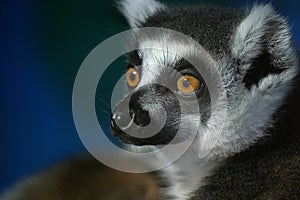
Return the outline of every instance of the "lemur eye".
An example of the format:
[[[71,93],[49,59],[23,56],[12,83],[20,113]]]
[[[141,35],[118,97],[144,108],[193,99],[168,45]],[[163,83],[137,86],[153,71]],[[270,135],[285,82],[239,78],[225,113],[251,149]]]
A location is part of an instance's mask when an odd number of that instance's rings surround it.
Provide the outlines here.
[[[178,79],[177,84],[178,89],[182,94],[186,95],[191,94],[198,90],[200,86],[200,81],[196,78],[193,76],[189,75],[186,75],[182,76]]]
[[[129,68],[126,75],[127,82],[130,87],[136,87],[138,84],[140,80],[139,74],[137,70],[133,68]]]

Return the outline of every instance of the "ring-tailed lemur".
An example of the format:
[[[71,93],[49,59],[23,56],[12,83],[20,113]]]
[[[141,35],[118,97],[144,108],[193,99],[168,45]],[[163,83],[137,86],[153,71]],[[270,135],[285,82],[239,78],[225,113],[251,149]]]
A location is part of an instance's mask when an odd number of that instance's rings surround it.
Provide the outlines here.
[[[296,118],[300,107],[296,104],[300,94],[298,71],[299,70],[297,53],[293,44],[287,20],[275,12],[270,4],[254,5],[250,10],[243,10],[195,6],[189,7],[168,6],[153,0],[125,0],[120,2],[120,8],[132,28],[141,27],[159,27],[171,29],[185,34],[191,37],[203,46],[205,50],[209,52],[222,79],[222,83],[226,94],[227,114],[221,136],[216,133],[212,124],[219,124],[218,117],[212,115],[209,109],[211,100],[206,84],[190,63],[180,56],[166,56],[164,52],[179,52],[186,57],[197,57],[197,53],[189,43],[184,44],[179,41],[169,41],[170,36],[163,33],[139,39],[138,44],[139,50],[129,55],[128,83],[132,90],[114,109],[111,121],[112,132],[126,143],[137,145],[164,145],[171,141],[177,130],[177,124],[188,124],[183,134],[190,135],[194,134],[188,131],[198,129],[197,135],[190,149],[172,165],[163,170],[169,180],[169,186],[166,195],[171,199],[258,199],[300,198],[300,130],[297,126]],[[145,126],[152,120],[151,116],[162,116],[162,111],[155,106],[157,102],[162,102],[166,111],[170,116],[166,121],[165,127],[155,136],[147,138],[138,138],[130,136],[123,131],[124,127],[128,128],[128,122],[132,120],[141,126]],[[186,94],[195,93],[200,107],[200,112],[201,124],[194,123],[195,113],[180,113],[173,92],[181,93],[183,104],[191,104]],[[154,83],[160,81],[177,84],[172,92]],[[165,64],[181,72],[183,76],[178,78],[161,65]],[[206,151],[210,152],[202,158],[197,157],[199,152]],[[150,44],[154,47],[163,51],[144,49]],[[130,113],[131,119],[123,118],[123,113]],[[220,110],[225,109],[223,103],[218,105]],[[122,104],[126,101],[130,102],[129,107]],[[201,69],[197,69],[201,74]]]
[[[111,119],[111,132],[125,143],[129,143],[139,149],[163,145],[171,141],[178,129],[178,123],[187,123],[192,130],[199,130],[191,147],[184,155],[168,167],[156,173],[162,199],[300,199],[300,129],[298,124],[300,93],[299,64],[296,50],[293,44],[287,20],[275,12],[271,5],[267,4],[254,6],[248,10],[196,6],[190,7],[165,5],[154,0],[121,0],[118,5],[132,28],[141,27],[159,27],[171,29],[186,34],[201,44],[210,55],[215,68],[221,75],[226,97],[227,113],[222,134],[217,136],[211,124],[217,123],[216,118],[210,111],[211,98],[206,83],[197,69],[184,59],[178,56],[161,56],[162,51],[178,51],[189,57],[197,57],[198,51],[193,51],[192,46],[165,39],[169,36],[164,34],[138,41],[139,50],[129,53],[127,80],[131,93],[114,108]],[[159,120],[162,112],[155,104],[162,103],[167,114],[166,126],[156,135],[148,138],[136,138],[126,134],[123,129],[132,121],[141,126],[145,126],[152,121]],[[193,92],[197,97],[201,113],[180,113],[174,92],[180,95],[181,101],[185,104],[189,104],[188,95]],[[21,194],[38,194],[31,191],[43,184],[39,176],[33,182],[19,187],[3,199],[23,199]],[[55,177],[72,177],[72,162],[67,168],[51,174]],[[162,63],[181,72],[183,76],[175,77],[165,69],[160,68]],[[174,83],[174,88],[168,88],[154,83],[159,79]],[[77,161],[73,169],[83,169],[90,161]],[[93,186],[91,192],[81,198],[102,197],[91,194],[98,192]],[[46,192],[55,191],[56,182],[52,182]],[[142,48],[150,43],[161,51]],[[95,176],[95,170],[91,170],[92,174],[87,173],[83,183],[88,183],[88,176]],[[131,113],[131,119],[122,118],[123,112]],[[68,184],[68,195],[73,187],[71,182],[63,182]],[[76,181],[76,189],[80,188],[80,180]],[[199,157],[202,151],[208,152],[205,156]],[[129,103],[130,106],[123,106],[124,102]],[[27,196],[25,199],[38,199]],[[200,118],[200,125],[195,118]],[[98,183],[93,178],[93,185]],[[149,198],[158,199],[155,195]],[[185,134],[194,134],[187,131]],[[80,163],[85,163],[82,168]],[[83,186],[84,190],[90,189]]]

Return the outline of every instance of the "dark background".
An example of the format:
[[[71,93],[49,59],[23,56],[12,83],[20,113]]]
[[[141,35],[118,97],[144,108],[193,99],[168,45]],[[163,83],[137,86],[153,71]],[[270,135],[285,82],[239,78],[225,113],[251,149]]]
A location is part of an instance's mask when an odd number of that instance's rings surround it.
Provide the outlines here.
[[[0,123],[0,159],[0,191],[10,186],[23,177],[51,165],[60,160],[85,151],[85,149],[77,135],[72,116],[72,89],[77,71],[83,60],[92,49],[102,41],[115,34],[128,29],[127,23],[114,7],[114,0],[80,0],[24,1],[12,0],[10,1],[1,1],[0,6],[1,45],[0,60],[1,71],[0,84],[1,93],[0,104],[1,108]],[[289,1],[278,0],[271,2],[280,12],[289,17],[296,43],[300,46],[300,23],[299,4],[297,0]],[[177,1],[162,1],[187,3],[186,2],[211,4],[240,7],[241,6],[252,5],[254,1],[246,0],[232,0],[222,1],[215,0],[207,1],[203,0]]]

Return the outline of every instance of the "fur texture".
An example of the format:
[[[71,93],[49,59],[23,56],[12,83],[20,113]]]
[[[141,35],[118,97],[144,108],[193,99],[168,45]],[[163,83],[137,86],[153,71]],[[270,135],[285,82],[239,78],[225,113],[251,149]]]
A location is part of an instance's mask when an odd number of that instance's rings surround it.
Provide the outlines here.
[[[227,173],[227,162],[231,167],[231,171],[235,170],[234,165],[235,157],[230,156],[241,153],[246,155],[244,159],[248,162],[253,162],[247,155],[248,149],[269,137],[275,137],[276,133],[270,130],[279,123],[285,124],[274,117],[286,100],[287,96],[295,85],[295,81],[299,70],[298,59],[292,41],[287,20],[275,12],[270,4],[264,5],[254,5],[250,10],[244,10],[204,7],[187,7],[165,6],[163,10],[158,10],[145,18],[139,27],[160,27],[167,28],[181,32],[191,37],[202,45],[211,56],[216,69],[221,75],[226,94],[227,117],[222,134],[216,134],[215,125],[219,123],[219,118],[215,115],[210,116],[198,129],[197,137],[190,150],[171,166],[164,170],[169,183],[169,189],[165,194],[172,199],[188,199],[194,195],[194,199],[211,196],[219,199],[230,198],[238,194],[233,191],[229,194],[224,192],[226,188],[222,192],[210,195],[217,190],[206,190],[211,186],[210,182],[214,184],[223,177],[222,172]],[[193,54],[194,50],[192,45],[171,41],[163,33],[157,37],[144,37],[142,41],[138,41],[140,49],[138,55],[140,61],[142,78],[138,88],[156,81],[169,79],[169,74],[161,66],[166,64],[175,68],[183,56],[198,56]],[[202,187],[205,176],[209,176],[218,165],[222,166],[211,179],[206,179],[207,187]],[[195,115],[187,114],[184,119],[190,122],[189,127],[193,126]],[[246,178],[236,184],[247,185],[247,174],[237,173],[237,177],[244,176]],[[295,149],[291,152],[294,157],[291,162],[295,162],[299,159]],[[259,154],[264,160],[269,158],[262,152],[256,150],[254,154]],[[248,183],[258,186],[255,181],[263,181],[255,178],[255,174],[251,174],[254,181]],[[203,152],[210,152],[200,159],[195,155],[200,155]],[[296,163],[291,168],[298,178],[296,167]],[[225,105],[220,103],[218,109],[221,113]],[[276,165],[270,153],[271,164],[267,166]],[[258,159],[254,165],[258,166],[263,162]],[[176,52],[165,57],[164,52]],[[280,160],[279,154],[274,151],[276,159]],[[228,178],[219,182],[221,184],[232,179]],[[279,182],[273,181],[274,187],[278,186]],[[245,196],[253,192],[249,189],[249,193],[245,191]],[[198,193],[192,192],[199,186]],[[297,182],[293,182],[293,187],[297,187]],[[156,49],[143,49],[150,46]],[[130,16],[126,16],[130,23]],[[250,166],[247,162],[246,169]],[[288,131],[282,128],[282,132]],[[261,170],[266,172],[265,168]]]
[[[155,13],[156,12],[164,9],[164,5],[156,1],[152,0],[127,0],[123,1],[119,1],[118,4],[119,9],[123,14],[123,15],[127,17],[128,22],[132,28],[139,26],[142,23],[149,17]]]
[[[243,199],[274,199],[289,199],[294,200],[299,199],[300,195],[300,129],[298,125],[298,119],[300,108],[299,104],[300,96],[300,82],[298,77],[296,82],[285,103],[274,116],[273,119],[276,123],[266,131],[267,137],[259,141],[247,150],[227,159],[221,167],[217,170],[213,176],[207,178],[207,185],[200,188],[194,193],[193,199]]]

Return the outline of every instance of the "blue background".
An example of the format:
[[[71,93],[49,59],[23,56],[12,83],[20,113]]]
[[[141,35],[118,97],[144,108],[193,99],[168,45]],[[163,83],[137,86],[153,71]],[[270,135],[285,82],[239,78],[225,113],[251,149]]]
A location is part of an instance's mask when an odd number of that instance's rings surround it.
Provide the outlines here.
[[[0,121],[0,154],[1,158],[0,171],[0,191],[12,185],[21,178],[46,167],[60,160],[85,151],[78,136],[73,122],[71,105],[72,89],[78,68],[85,57],[95,46],[110,36],[127,29],[127,25],[124,19],[116,10],[111,0],[75,0],[31,1],[11,0],[5,2],[1,0],[0,7],[1,36],[0,61],[1,70],[0,87],[1,91],[0,106],[1,110]],[[300,46],[300,18],[298,1],[279,1],[272,1],[278,11],[289,17],[296,42]],[[190,2],[199,2],[240,7],[238,6],[252,5],[254,1],[238,0],[219,1],[215,0],[207,1],[188,1]],[[175,2],[170,0],[165,2]]]

